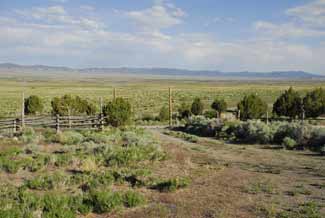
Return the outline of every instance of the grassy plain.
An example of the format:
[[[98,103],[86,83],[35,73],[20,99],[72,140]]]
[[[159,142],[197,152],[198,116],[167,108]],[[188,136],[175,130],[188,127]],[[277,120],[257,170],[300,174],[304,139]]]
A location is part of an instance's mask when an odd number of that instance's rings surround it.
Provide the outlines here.
[[[33,95],[38,95],[43,99],[46,106],[45,113],[49,113],[51,99],[56,96],[61,96],[65,94],[79,95],[88,99],[99,105],[99,98],[102,97],[106,102],[113,98],[113,88],[117,89],[117,96],[128,98],[131,102],[135,113],[138,117],[144,114],[157,114],[162,106],[168,105],[168,89],[170,86],[173,90],[173,96],[175,108],[183,102],[190,103],[195,97],[199,97],[205,102],[207,109],[216,96],[220,96],[224,98],[231,107],[236,106],[237,102],[245,95],[255,93],[262,97],[271,106],[276,97],[287,88],[292,86],[303,94],[307,91],[316,87],[325,87],[325,82],[321,81],[298,81],[294,82],[286,81],[231,81],[176,79],[177,80],[164,79],[115,78],[104,77],[92,78],[62,78],[58,79],[52,78],[38,78],[32,77],[24,79],[15,78],[0,78],[0,116],[12,116],[19,115],[21,106],[21,95],[23,90],[26,96]]]
[[[161,130],[151,129],[152,136],[158,143],[166,156],[152,163],[146,159],[134,162],[134,166],[126,165],[132,173],[149,170],[150,176],[141,174],[131,177],[127,174],[121,179],[116,172],[120,172],[119,162],[138,155],[130,155],[124,151],[138,146],[127,146],[136,139],[140,141],[139,145],[144,145],[146,132],[138,138],[132,131],[127,134],[110,132],[100,134],[94,133],[71,135],[57,139],[52,143],[41,138],[40,143],[29,142],[29,137],[21,138],[26,142],[2,140],[0,144],[0,152],[16,143],[20,151],[18,155],[0,155],[3,160],[0,182],[13,185],[15,190],[22,186],[28,188],[19,194],[34,194],[53,193],[60,194],[72,193],[81,199],[80,194],[88,198],[88,192],[82,193],[82,183],[94,182],[102,189],[101,178],[104,171],[114,172],[115,178],[108,177],[110,189],[124,197],[129,189],[144,197],[144,201],[131,208],[132,202],[143,201],[132,195],[131,200],[115,201],[110,194],[99,197],[90,193],[93,213],[87,216],[77,213],[77,217],[99,217],[95,215],[103,212],[103,217],[180,217],[229,218],[233,217],[246,218],[254,217],[265,218],[320,218],[325,216],[325,184],[324,157],[309,151],[288,151],[260,145],[245,145],[231,144],[213,139],[199,137]],[[0,79],[0,115],[5,116],[20,115],[21,94],[24,90],[26,95],[39,95],[46,104],[46,112],[50,112],[50,102],[53,97],[66,94],[79,95],[99,104],[99,96],[108,101],[113,98],[113,89],[117,88],[117,96],[129,98],[137,116],[158,113],[161,107],[168,104],[168,87],[173,88],[173,95],[176,106],[183,102],[190,102],[196,97],[202,97],[207,107],[215,97],[220,96],[226,99],[230,106],[235,106],[244,95],[256,93],[271,105],[277,96],[291,85],[302,94],[311,89],[318,87],[325,87],[325,82],[309,81],[290,82],[286,81],[226,81],[153,79],[103,78],[60,79],[32,78],[27,79],[7,78]],[[151,188],[157,183],[176,177],[189,178],[190,182],[184,188],[166,192]],[[56,177],[51,174],[58,170],[66,179],[64,184],[57,184]],[[115,149],[109,151],[96,149],[102,143],[104,147]],[[40,210],[45,206],[41,204],[36,207],[36,213]],[[7,186],[3,185],[3,194],[8,193]],[[113,211],[110,205],[114,201],[117,205]],[[171,190],[178,185],[170,181]],[[11,196],[7,196],[7,203],[11,205]],[[134,186],[132,178],[141,183]],[[84,177],[75,177],[75,174],[87,175]],[[104,205],[103,209],[95,205]],[[68,155],[72,160],[65,160]],[[97,199],[104,199],[102,203]],[[63,211],[61,207],[57,211]]]

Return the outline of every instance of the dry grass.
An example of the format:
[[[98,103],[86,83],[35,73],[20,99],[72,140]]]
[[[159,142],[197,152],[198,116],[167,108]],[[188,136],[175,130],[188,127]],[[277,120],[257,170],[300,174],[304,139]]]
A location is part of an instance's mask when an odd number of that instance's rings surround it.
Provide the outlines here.
[[[212,139],[200,139],[198,143],[190,143],[168,136],[162,135],[156,132],[166,150],[170,155],[171,159],[161,164],[156,170],[161,175],[173,175],[180,174],[190,176],[192,180],[191,187],[173,194],[164,194],[150,193],[153,203],[144,208],[123,214],[123,217],[218,217],[237,217],[241,218],[262,217],[269,218],[283,215],[289,211],[289,217],[301,215],[302,211],[294,212],[306,202],[315,202],[320,208],[319,217],[325,216],[325,189],[321,188],[324,183],[324,176],[320,176],[325,159],[323,157],[315,156],[308,152],[292,152],[266,149],[256,146],[229,145]],[[304,217],[310,217],[306,213]]]

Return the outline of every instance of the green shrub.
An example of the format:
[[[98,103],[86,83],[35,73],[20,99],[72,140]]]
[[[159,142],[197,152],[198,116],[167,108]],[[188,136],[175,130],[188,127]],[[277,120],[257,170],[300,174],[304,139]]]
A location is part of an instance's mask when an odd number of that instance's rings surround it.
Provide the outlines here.
[[[208,119],[203,116],[191,116],[187,121],[184,128],[185,132],[196,135],[201,136],[211,137],[215,136],[218,129],[219,128],[221,128],[222,124],[219,120],[215,119]]]
[[[153,121],[157,121],[157,117],[149,113],[147,113],[143,115],[141,119],[143,121],[147,121],[148,122]]]
[[[40,98],[40,97],[33,95],[25,99],[25,105],[24,103],[25,108],[25,112],[26,114],[30,114],[35,115],[37,113],[41,113],[43,111],[44,107],[44,106]]]
[[[323,156],[325,156],[325,145],[322,145],[320,148],[320,154]]]
[[[307,93],[307,94],[303,100],[304,108],[306,117],[310,117],[315,118],[325,113],[325,90],[321,88],[319,88]]]
[[[220,115],[217,117],[220,117],[221,113],[225,112],[227,109],[227,104],[225,100],[223,99],[215,99],[211,106],[211,108],[215,110]]]
[[[64,131],[66,132],[62,132],[57,135],[57,140],[60,144],[67,145],[76,145],[81,143],[84,139],[83,135],[77,132],[73,131]]]
[[[193,102],[191,108],[191,113],[197,116],[198,115],[202,115],[203,113],[204,107],[203,103],[200,98],[196,98]]]
[[[7,158],[4,158],[0,160],[0,165],[3,170],[7,172],[12,174],[16,174],[22,166],[21,162],[16,160],[11,160]]]
[[[72,154],[66,153],[62,153],[64,154],[56,154],[53,159],[54,159],[54,165],[57,167],[62,167],[67,166],[71,163],[73,158]]]
[[[45,129],[42,133],[42,134],[46,143],[57,143],[58,141],[58,139],[55,129],[52,129],[49,128]]]
[[[238,107],[238,110],[240,110],[240,117],[242,120],[253,119],[258,119],[265,115],[267,115],[266,114],[268,107],[266,103],[259,97],[256,95],[252,94],[252,95],[245,96],[240,102],[237,107]]]
[[[43,203],[44,205],[42,218],[75,218],[76,216],[75,211],[72,211],[69,204],[70,199],[66,196],[52,193],[46,193],[44,197],[43,198]]]
[[[304,143],[305,138],[309,138],[308,134],[310,134],[311,127],[307,125],[302,125],[301,123],[295,122],[276,122],[272,125],[278,125],[278,127],[276,132],[274,136],[274,143],[278,144],[282,144],[283,141],[285,137],[289,137],[293,139],[298,143],[296,144],[304,144],[305,142]]]
[[[79,195],[71,196],[68,203],[69,206],[72,211],[77,211],[82,214],[85,215],[89,214],[92,211],[93,207],[92,203],[88,195],[80,194]]]
[[[289,137],[285,137],[283,140],[283,143],[282,143],[284,147],[290,150],[294,149],[297,145],[297,142],[293,139]]]
[[[110,212],[118,207],[122,206],[123,204],[123,199],[121,194],[117,192],[113,192],[109,191],[97,190],[99,191],[93,191],[91,194],[91,198],[94,208],[94,212],[101,214],[104,213]]]
[[[99,172],[101,173],[96,173],[92,174],[88,180],[84,185],[83,183],[83,190],[88,190],[107,187],[113,184],[115,179],[112,173],[108,172],[103,172],[105,173]]]
[[[158,190],[162,192],[174,192],[179,189],[187,187],[190,183],[190,182],[189,178],[173,178],[175,179],[171,179],[164,181],[160,182],[153,187],[153,188]]]
[[[123,194],[123,201],[125,206],[130,208],[139,206],[140,205],[144,204],[145,200],[145,198],[143,196],[136,192],[131,191],[127,191],[127,192]]]
[[[50,163],[50,161],[51,157],[48,155],[44,155],[38,154],[33,156],[32,160],[26,163],[24,163],[24,169],[26,169],[30,171],[30,172],[34,172],[38,171],[44,167],[48,164]]]
[[[12,146],[14,147],[10,147],[3,149],[0,153],[0,168],[5,171],[9,173],[13,173],[14,174],[18,172],[18,171],[22,166],[22,162],[18,159],[16,159],[17,156],[22,153],[23,150],[19,147],[18,147]]]
[[[191,105],[186,104],[188,103],[183,102],[178,109],[178,112],[179,118],[184,119],[186,119],[190,117],[192,113],[191,110]]]
[[[62,175],[63,174],[55,173],[57,174],[49,175],[41,175],[34,178],[25,182],[25,184],[28,188],[38,190],[49,190],[65,185],[67,179],[66,176]]]
[[[131,119],[132,113],[131,107],[130,103],[122,98],[116,98],[114,101],[110,102],[104,107],[103,111],[105,116],[107,116],[107,122],[114,127],[123,126],[129,123]]]
[[[39,137],[35,132],[33,128],[32,128],[29,127],[24,129],[21,136],[20,135],[20,140],[24,143],[28,144],[29,143],[37,143],[39,141]]]
[[[149,145],[145,146],[133,146],[118,148],[116,148],[110,152],[106,154],[105,160],[107,165],[109,166],[116,165],[121,166],[125,166],[132,165],[141,161],[149,160],[151,161],[155,160],[159,160],[163,157],[163,153],[156,146],[152,145]]]
[[[285,91],[276,101],[273,106],[273,112],[279,116],[285,116],[289,117],[294,118],[298,116],[301,117],[302,107],[302,100],[298,92],[294,91],[292,87],[290,87],[289,90]]]
[[[169,110],[168,108],[164,106],[165,107],[162,107],[159,113],[158,119],[160,120],[158,121],[165,121],[169,120]]]
[[[238,125],[237,126],[234,130],[234,132],[235,140],[242,143],[251,143],[268,144],[272,142],[276,130],[271,128],[270,126],[260,121],[249,121],[247,122],[243,122]]]
[[[204,112],[204,117],[208,118],[209,119],[217,118],[218,115],[216,114],[219,113],[213,110],[209,110]]]
[[[77,115],[84,114],[91,115],[95,113],[97,109],[96,109],[95,105],[94,105],[86,100],[81,98],[78,96],[73,97],[72,95],[65,95],[61,97],[55,97],[51,102],[52,109],[52,113],[56,115],[57,114],[61,116],[73,115]]]

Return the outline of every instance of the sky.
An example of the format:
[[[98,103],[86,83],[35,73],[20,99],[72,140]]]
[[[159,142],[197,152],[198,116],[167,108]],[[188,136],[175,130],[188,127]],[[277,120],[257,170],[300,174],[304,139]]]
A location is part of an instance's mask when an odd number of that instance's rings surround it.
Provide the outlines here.
[[[270,1],[252,0],[239,1],[235,0],[52,0],[0,0],[0,63],[7,62],[30,65],[36,64],[82,68],[89,67],[153,67],[176,68],[200,70],[241,71],[254,71],[258,72],[290,70],[300,70],[316,73],[325,74],[325,0],[274,0]]]

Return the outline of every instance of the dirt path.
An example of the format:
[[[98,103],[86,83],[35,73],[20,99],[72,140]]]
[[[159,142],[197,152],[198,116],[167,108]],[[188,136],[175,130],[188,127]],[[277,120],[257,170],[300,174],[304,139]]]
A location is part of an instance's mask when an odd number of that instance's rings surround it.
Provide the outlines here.
[[[170,194],[153,193],[151,197],[154,203],[145,208],[126,214],[126,217],[233,217],[243,218],[262,217],[270,218],[275,217],[297,217],[300,213],[304,213],[302,205],[307,202],[314,202],[321,217],[325,217],[325,158],[306,152],[297,152],[280,150],[264,149],[260,147],[251,145],[247,146],[227,144],[213,139],[202,138],[196,143],[187,142],[182,139],[163,134],[163,130],[158,128],[149,129],[161,142],[163,147],[171,157],[156,169],[160,176],[189,176],[193,182],[189,188]],[[309,213],[301,217],[309,217]],[[289,216],[284,216],[287,212]]]

